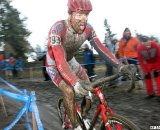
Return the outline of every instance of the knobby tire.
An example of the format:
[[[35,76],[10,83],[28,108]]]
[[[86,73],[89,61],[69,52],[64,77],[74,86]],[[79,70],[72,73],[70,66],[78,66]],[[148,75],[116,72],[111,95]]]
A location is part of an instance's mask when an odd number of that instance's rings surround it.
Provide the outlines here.
[[[112,121],[115,122],[122,124],[121,125],[122,127],[123,125],[122,130],[139,130],[141,129],[137,127],[137,126],[127,119],[123,117],[116,114],[109,114],[108,116],[107,114],[107,119],[112,122]],[[107,127],[106,129],[105,125],[103,121],[101,121],[100,126],[100,130],[107,130]],[[112,128],[113,126],[112,130],[117,130],[117,127],[116,129],[114,124],[116,123],[112,123],[111,126]]]

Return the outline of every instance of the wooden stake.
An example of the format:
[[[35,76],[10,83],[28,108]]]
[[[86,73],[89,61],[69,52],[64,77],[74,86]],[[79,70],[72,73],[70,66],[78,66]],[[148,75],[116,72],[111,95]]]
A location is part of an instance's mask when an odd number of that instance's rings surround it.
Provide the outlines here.
[[[9,117],[8,116],[5,106],[2,95],[0,95],[0,99],[3,111],[5,115],[5,117]]]
[[[37,127],[35,117],[34,113],[32,111],[32,122],[33,130],[37,130]]]

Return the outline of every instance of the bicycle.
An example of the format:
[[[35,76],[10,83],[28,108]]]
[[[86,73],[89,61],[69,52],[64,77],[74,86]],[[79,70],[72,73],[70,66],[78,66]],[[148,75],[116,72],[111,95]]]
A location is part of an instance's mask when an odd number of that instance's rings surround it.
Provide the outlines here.
[[[81,113],[80,106],[79,108],[78,103],[74,104],[76,105],[77,115],[80,123],[83,130],[93,130],[98,119],[99,115],[101,115],[101,119],[100,124],[98,128],[100,130],[136,130],[140,130],[137,126],[127,119],[114,113],[110,107],[109,107],[101,90],[102,89],[104,85],[99,86],[99,85],[115,79],[119,77],[119,74],[116,74],[109,77],[103,78],[102,78],[92,83],[93,88],[94,89],[89,91],[96,95],[97,98],[98,96],[99,101],[100,101],[95,111],[91,121],[89,123],[88,120],[82,118]],[[67,118],[67,114],[63,105],[63,98],[60,98],[57,103],[57,109],[59,118],[63,129],[73,129],[73,128],[68,117]]]

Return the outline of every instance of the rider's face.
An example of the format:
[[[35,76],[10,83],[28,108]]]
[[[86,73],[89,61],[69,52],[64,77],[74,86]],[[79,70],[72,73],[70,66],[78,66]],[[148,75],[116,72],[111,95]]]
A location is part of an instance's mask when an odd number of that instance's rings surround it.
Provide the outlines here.
[[[87,24],[88,16],[89,13],[74,12],[71,14],[71,21],[70,21],[73,28],[75,32],[80,34],[84,32],[83,31],[85,30]]]

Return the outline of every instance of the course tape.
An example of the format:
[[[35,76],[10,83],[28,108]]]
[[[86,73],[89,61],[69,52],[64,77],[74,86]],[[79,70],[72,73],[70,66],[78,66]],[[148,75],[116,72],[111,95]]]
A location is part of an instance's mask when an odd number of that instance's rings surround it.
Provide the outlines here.
[[[0,89],[0,94],[4,95],[16,100],[16,101],[20,101],[24,102],[24,105],[19,112],[14,120],[5,128],[2,130],[11,130],[15,125],[21,118],[23,116],[25,116],[25,122],[27,130],[32,130],[31,124],[30,124],[28,116],[28,112],[33,112],[33,113],[35,116],[36,123],[38,130],[44,130],[42,123],[40,119],[38,108],[36,104],[36,99],[35,92],[31,91],[28,95],[26,90],[22,91],[20,91],[24,94],[22,95],[13,93],[5,90],[1,88]],[[2,81],[6,84],[13,87],[15,89],[13,90],[18,90],[17,88],[1,78],[0,77],[1,81]]]
[[[31,108],[32,106],[32,111],[34,111],[34,113],[37,125],[39,130],[43,130],[43,126],[41,121],[39,117],[39,113],[38,108],[36,104],[36,101],[35,92],[31,92],[32,101]]]
[[[7,96],[16,100],[19,101],[27,102],[28,100],[28,96],[21,95],[10,92],[5,90],[1,88],[0,89],[0,94]]]
[[[135,61],[137,62],[138,60],[137,59],[127,58],[121,58],[118,60],[122,61],[126,60]]]
[[[100,62],[96,62],[85,64],[81,64],[82,66],[92,64],[104,64],[105,62],[106,61],[102,61]],[[127,58],[121,58],[118,60],[122,61],[126,60],[139,61],[137,59]],[[31,69],[29,70],[34,69],[38,69],[36,68],[40,69],[38,68],[43,68],[47,66],[39,66],[41,67],[36,67],[24,68],[23,66],[23,70],[27,69]],[[0,69],[1,70],[13,70],[9,68],[5,68],[7,69]]]
[[[24,107],[22,107],[22,108],[16,117],[12,122],[10,125],[3,129],[6,130],[10,130],[14,127],[12,126],[16,126],[15,125],[20,119],[27,109],[28,104],[30,102],[25,103]]]
[[[2,78],[0,76],[0,80],[12,89],[17,92],[21,94],[23,94],[23,91],[20,90],[13,85],[8,82]]]

